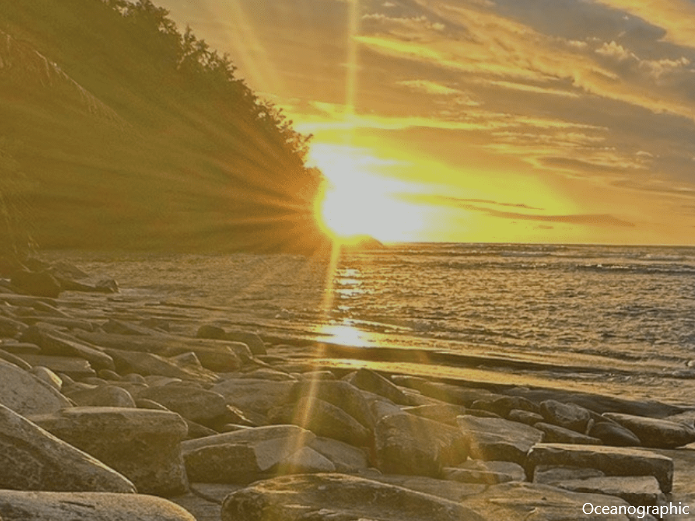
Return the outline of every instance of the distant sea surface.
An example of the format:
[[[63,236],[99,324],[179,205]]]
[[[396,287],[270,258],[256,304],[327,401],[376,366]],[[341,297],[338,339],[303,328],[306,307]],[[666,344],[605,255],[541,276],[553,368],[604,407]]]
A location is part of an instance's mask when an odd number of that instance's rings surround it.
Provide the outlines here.
[[[68,254],[70,259],[87,271],[114,276],[122,287],[121,293],[105,300],[104,316],[127,316],[136,307],[172,321],[191,319],[293,339],[311,339],[363,348],[390,347],[424,352],[421,362],[433,374],[528,385],[546,385],[612,394],[628,398],[649,398],[695,406],[695,370],[688,363],[695,358],[695,248],[493,244],[439,244],[397,244],[386,249],[343,254],[335,264],[294,255],[208,255]],[[67,299],[100,298],[74,295]]]

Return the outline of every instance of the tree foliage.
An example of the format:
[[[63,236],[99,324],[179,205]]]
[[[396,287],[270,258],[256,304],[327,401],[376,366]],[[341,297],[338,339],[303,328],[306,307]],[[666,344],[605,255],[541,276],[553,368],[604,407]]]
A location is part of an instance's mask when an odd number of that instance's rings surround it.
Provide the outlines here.
[[[235,76],[236,68],[227,53],[221,55],[210,47],[205,40],[197,38],[190,27],[181,33],[165,8],[158,7],[150,0],[139,0],[132,2],[125,0],[103,0],[107,5],[128,21],[150,52],[157,56],[159,65],[170,72],[175,71],[180,77],[213,94],[221,97],[249,115],[259,126],[269,139],[279,145],[303,163],[306,158],[311,135],[303,135],[293,129],[293,122],[286,117],[282,110],[270,102],[256,96],[243,80]]]

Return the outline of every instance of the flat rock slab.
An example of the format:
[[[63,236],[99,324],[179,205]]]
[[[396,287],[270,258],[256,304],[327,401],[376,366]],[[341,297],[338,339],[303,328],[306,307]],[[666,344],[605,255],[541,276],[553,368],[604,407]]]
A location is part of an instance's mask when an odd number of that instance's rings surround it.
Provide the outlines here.
[[[457,467],[449,467],[444,470],[444,475],[446,479],[464,483],[497,484],[513,481],[525,481],[525,475],[524,468],[513,462],[495,461],[469,460]]]
[[[584,432],[591,417],[590,411],[578,405],[571,403],[564,403],[551,399],[541,402],[540,407],[540,412],[546,421],[557,426],[579,432]]]
[[[475,402],[482,399],[493,399],[501,396],[483,389],[469,388],[444,383],[434,382],[424,378],[412,376],[394,376],[392,379],[396,384],[418,390],[424,395],[435,399],[454,404],[469,407]]]
[[[508,483],[490,487],[483,493],[464,499],[462,505],[470,508],[487,520],[522,521],[575,521],[579,520],[598,521],[625,521],[637,519],[637,517],[618,513],[621,506],[626,512],[630,504],[619,498],[601,494],[576,493],[548,486],[528,483]],[[615,507],[616,515],[596,514],[585,514],[582,510],[587,503],[597,506]]]
[[[499,418],[487,418],[466,415],[456,418],[461,431],[470,439],[470,456],[477,459],[509,461],[524,465],[527,453],[534,445],[542,441],[544,434],[539,430],[524,424]]]
[[[409,401],[406,395],[394,383],[375,372],[366,368],[362,368],[346,376],[345,380],[355,386],[361,389],[384,397],[395,403],[403,405],[408,405]]]
[[[461,502],[464,498],[478,494],[487,489],[487,485],[472,483],[465,483],[423,476],[383,474],[374,469],[369,469],[357,472],[358,477],[405,488],[413,491],[431,495],[457,502]]]
[[[271,408],[287,403],[291,392],[295,384],[291,381],[269,381],[264,379],[242,378],[229,378],[214,386],[209,390],[223,396],[228,404],[237,407],[245,412],[250,411],[266,415]]]
[[[371,429],[374,427],[374,420],[371,414],[368,403],[364,395],[358,388],[347,382],[343,381],[317,380],[319,381],[308,381],[298,382],[292,390],[292,398],[296,400],[307,396],[312,397],[316,397],[333,405],[341,409],[354,418],[366,428]]]
[[[132,493],[136,492],[134,485],[123,476],[89,455],[59,439],[6,407],[0,405],[0,488],[15,490],[74,491]]]
[[[61,439],[82,450],[124,475],[135,484],[139,492],[166,496],[184,493],[187,489],[187,480],[181,452],[181,442],[185,437],[189,428],[179,415],[170,412],[140,409],[101,407],[75,407],[52,414],[32,417],[32,421]]]
[[[308,471],[311,465],[314,471],[334,470],[335,466],[326,458],[315,451],[303,451],[315,437],[311,432],[293,425],[284,425],[246,429],[182,442],[182,450],[189,478],[193,481],[215,483],[247,483],[270,476],[275,472],[294,472],[301,467]],[[292,457],[301,450],[296,459]]]
[[[585,435],[570,429],[565,428],[555,425],[543,422],[538,422],[533,425],[533,427],[545,433],[544,441],[551,443],[566,443],[577,444],[598,445],[602,445],[603,443],[601,439]]]
[[[466,460],[468,453],[468,438],[456,428],[418,416],[406,414],[398,414],[382,418],[377,424],[374,431],[374,443],[377,467],[383,472],[391,474],[423,475],[436,477],[440,476],[444,466],[455,465]]]
[[[63,390],[64,394],[80,406],[109,407],[135,408],[136,404],[131,394],[125,389],[119,386],[109,385],[101,385],[95,388],[80,388],[76,386],[73,388]]]
[[[148,399],[158,403],[179,414],[189,420],[204,424],[225,415],[227,411],[227,405],[225,399],[222,395],[207,390],[172,384],[163,386],[154,387],[141,391],[138,395],[139,399]]]
[[[32,492],[0,490],[0,515],[3,521],[144,521],[197,521],[191,514],[179,506],[160,498],[135,494]]]
[[[18,367],[0,359],[0,403],[22,415],[50,413],[73,405],[53,387],[30,373]]]
[[[22,335],[21,340],[24,342],[34,343],[40,346],[44,354],[61,356],[76,357],[85,359],[96,369],[114,369],[114,362],[112,358],[101,350],[92,346],[86,344],[71,336],[55,331],[51,331],[39,326],[31,326]]]
[[[238,370],[243,360],[251,358],[251,353],[246,345],[241,343],[211,340],[186,338],[162,333],[150,336],[144,336],[81,332],[75,332],[78,337],[93,344],[126,351],[155,353],[166,357],[194,351],[204,368],[212,371],[227,372]]]
[[[666,420],[614,413],[605,413],[604,416],[618,423],[635,434],[643,446],[648,447],[669,449],[683,446],[695,441],[695,428],[689,426],[684,424]]]
[[[133,352],[111,348],[105,350],[113,359],[117,369],[121,374],[128,373],[134,373],[144,375],[156,375],[201,382],[206,383],[212,383],[218,380],[217,376],[210,371],[188,367],[184,367],[165,357],[150,353],[133,351]]]
[[[673,460],[659,454],[645,450],[615,447],[561,444],[536,444],[529,453],[526,469],[528,475],[532,479],[536,467],[541,465],[550,466],[564,466],[585,467],[597,469],[609,476],[653,476],[658,480],[662,492],[669,493],[672,489],[674,470]]]
[[[483,517],[456,502],[390,485],[352,476],[337,474],[287,476],[260,482],[227,496],[222,508],[222,521],[306,521],[355,520],[390,521],[485,521]]]
[[[67,375],[74,379],[79,379],[96,376],[96,373],[88,361],[82,358],[74,357],[54,356],[39,354],[27,354],[21,353],[17,355],[32,366],[42,366],[50,369],[57,373],[62,373]]]
[[[603,494],[619,497],[634,505],[650,506],[665,503],[666,498],[659,488],[659,484],[654,476],[608,476],[584,479],[560,481],[552,484],[557,487],[576,492]]]
[[[343,442],[328,438],[318,437],[308,443],[308,446],[328,459],[334,464],[336,471],[348,473],[368,468],[369,464],[367,456],[364,450],[352,446]]]
[[[317,435],[338,440],[357,446],[363,446],[368,444],[371,438],[371,432],[344,410],[318,398],[306,396],[298,400],[295,404],[273,409],[268,413],[268,418],[271,423],[286,424],[294,424],[311,431]]]

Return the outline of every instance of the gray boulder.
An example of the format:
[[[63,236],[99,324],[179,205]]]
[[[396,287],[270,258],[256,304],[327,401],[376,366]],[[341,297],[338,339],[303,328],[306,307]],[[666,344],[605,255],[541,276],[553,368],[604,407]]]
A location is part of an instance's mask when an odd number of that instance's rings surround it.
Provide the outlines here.
[[[307,396],[315,396],[341,409],[354,418],[366,428],[371,429],[374,427],[374,420],[371,414],[367,400],[359,389],[347,382],[341,381],[333,381],[321,380],[312,382],[298,382],[292,391],[292,396],[294,400]]]
[[[89,455],[57,438],[43,429],[0,404],[0,488],[16,490],[71,491],[132,493],[136,492],[134,485],[123,476]]]
[[[3,521],[142,521],[196,521],[192,515],[180,507],[166,500],[157,497],[133,494],[57,492],[35,492],[0,490],[0,516]]]
[[[585,435],[575,431],[555,425],[543,422],[538,422],[532,426],[545,433],[544,441],[551,443],[567,443],[593,445],[600,445],[603,443],[600,439]]]
[[[333,405],[318,398],[303,397],[293,406],[289,405],[271,410],[268,415],[269,422],[279,424],[294,424],[311,431],[317,435],[342,441],[357,446],[367,445],[371,439],[371,432],[345,411]]]
[[[331,438],[317,437],[307,444],[311,448],[331,461],[334,465],[337,472],[348,473],[358,471],[369,467],[369,462],[366,454],[364,450]]]
[[[498,460],[509,461],[524,465],[527,452],[537,443],[542,441],[544,434],[539,430],[524,424],[499,418],[487,418],[465,415],[457,418],[459,427],[470,440],[470,454],[472,458],[487,460]]]
[[[362,368],[344,377],[344,380],[358,388],[384,397],[397,404],[406,405],[410,403],[406,395],[397,386],[387,379],[375,372],[366,368]]]
[[[547,444],[543,443],[535,445],[529,453],[526,469],[528,476],[533,479],[535,468],[541,465],[548,466],[568,466],[598,469],[609,476],[639,476],[650,475],[655,477],[659,483],[662,491],[666,493],[671,491],[673,480],[673,471],[674,467],[672,459],[646,450],[616,447],[562,444]]]
[[[260,521],[264,520],[283,521],[348,521],[352,520],[411,521],[484,521],[483,517],[456,502],[378,482],[341,474],[287,476],[261,482],[231,494],[225,499],[222,509],[222,521]]]
[[[32,421],[64,441],[86,452],[130,479],[141,493],[164,495],[180,494],[187,490],[187,483],[180,445],[187,432],[187,424],[176,414],[169,412],[139,409],[100,407],[77,407],[52,414],[32,417]]]
[[[624,513],[630,505],[622,499],[610,495],[577,493],[543,485],[513,482],[492,486],[480,494],[463,499],[462,505],[473,510],[486,519],[491,520],[518,521],[575,521],[579,520],[598,521],[627,521],[636,517],[617,513],[622,506]],[[611,509],[615,507],[616,514],[609,515],[592,513],[586,515],[581,509],[588,503]]]
[[[552,484],[557,487],[575,492],[602,494],[619,497],[633,505],[652,506],[666,503],[666,497],[660,489],[659,482],[652,476],[606,476],[591,478],[559,481]]]
[[[589,432],[590,436],[600,439],[605,445],[620,446],[628,446],[637,447],[641,445],[640,439],[630,430],[613,421],[596,422],[591,428]]]
[[[457,429],[429,419],[407,414],[399,414],[386,417],[378,422],[374,432],[376,463],[378,468],[383,472],[393,474],[411,474],[437,477],[441,475],[442,467],[455,465],[466,460],[468,453],[468,438]]]
[[[251,412],[266,415],[271,408],[288,403],[291,390],[295,384],[291,381],[271,381],[263,379],[243,378],[228,378],[208,390],[223,395],[227,404],[237,407],[244,412]]]
[[[182,450],[189,478],[193,481],[215,483],[247,483],[267,477],[281,469],[286,471],[297,466],[295,460],[293,465],[292,456],[308,445],[316,436],[310,432],[294,425],[282,425],[245,429],[183,442]],[[314,458],[321,463],[323,469],[330,468],[324,461]],[[304,452],[303,458],[314,457],[312,453]]]
[[[119,386],[107,385],[101,385],[94,388],[83,388],[75,386],[65,390],[64,394],[80,406],[108,407],[131,408],[136,407],[135,402],[131,394],[125,389]]]
[[[581,433],[584,433],[591,418],[591,413],[586,409],[578,405],[571,403],[563,403],[552,399],[541,402],[540,407],[540,412],[546,421],[552,424]]]
[[[618,423],[635,434],[643,446],[648,447],[669,449],[683,446],[695,441],[695,428],[689,426],[684,424],[660,419],[643,417],[617,413],[604,413],[605,417]]]
[[[163,386],[151,387],[138,393],[138,399],[148,399],[163,405],[168,409],[175,412],[190,421],[206,424],[226,414],[227,410],[227,404],[223,396],[214,392],[189,386],[172,384]]]
[[[65,397],[52,386],[28,372],[4,360],[0,360],[0,403],[18,413],[23,415],[49,413],[72,405]]]

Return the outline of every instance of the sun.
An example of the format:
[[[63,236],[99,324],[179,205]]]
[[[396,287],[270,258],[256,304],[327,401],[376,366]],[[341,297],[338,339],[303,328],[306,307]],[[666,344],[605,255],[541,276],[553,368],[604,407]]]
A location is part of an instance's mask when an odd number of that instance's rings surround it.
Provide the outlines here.
[[[377,239],[382,242],[408,241],[422,226],[422,220],[417,209],[405,201],[399,200],[397,194],[384,193],[377,189],[378,184],[362,177],[354,176],[353,182],[343,182],[329,185],[324,191],[318,205],[317,218],[323,229],[339,242],[346,243],[354,242],[369,236]]]
[[[378,159],[354,147],[324,146],[313,149],[312,158],[326,178],[326,183],[317,202],[316,217],[322,228],[338,242],[345,243],[354,242],[365,236],[370,236],[382,242],[410,241],[423,228],[423,216],[420,208],[407,202],[401,195],[408,187],[401,182],[378,175],[370,171],[369,167],[378,164]]]

